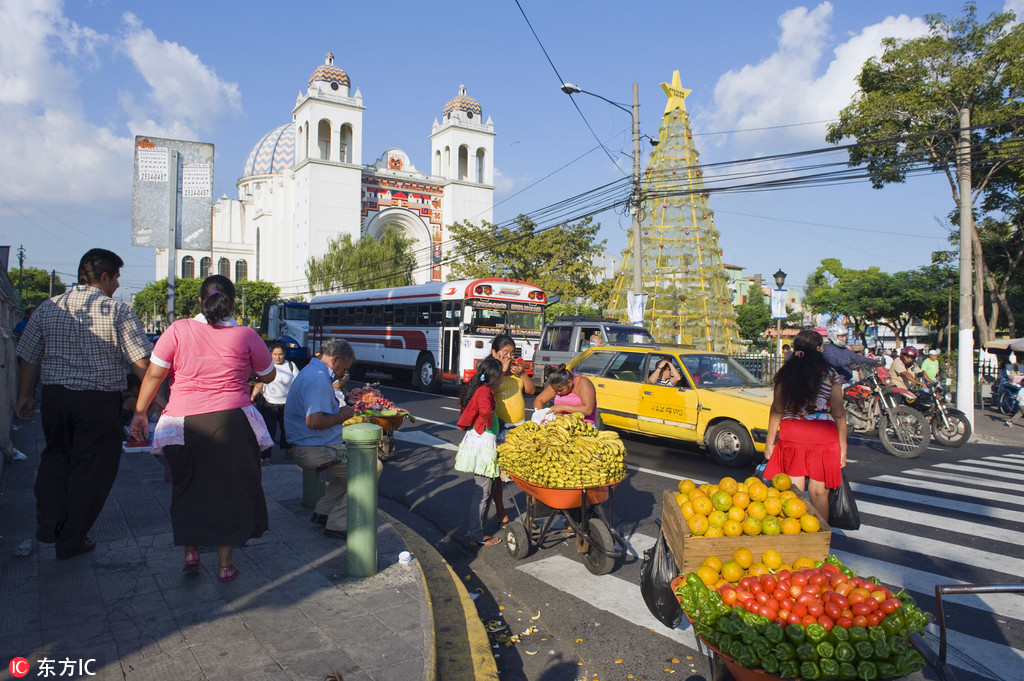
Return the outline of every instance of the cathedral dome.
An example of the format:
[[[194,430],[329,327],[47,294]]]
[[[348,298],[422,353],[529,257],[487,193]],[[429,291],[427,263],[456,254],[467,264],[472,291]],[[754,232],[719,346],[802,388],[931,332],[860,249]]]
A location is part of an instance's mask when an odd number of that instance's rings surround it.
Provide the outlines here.
[[[314,83],[319,82],[324,82],[330,84],[331,88],[336,90],[341,86],[350,87],[350,79],[347,73],[339,67],[334,66],[334,55],[331,53],[327,53],[325,63],[319,66],[313,71],[308,80],[307,87],[313,87]]]
[[[443,116],[447,117],[454,111],[464,112],[469,119],[477,118],[482,120],[482,110],[478,101],[466,94],[466,85],[460,85],[459,90],[459,94],[448,102],[443,109]]]
[[[242,173],[243,178],[255,175],[278,174],[294,166],[295,157],[295,123],[289,122],[264,135],[252,149],[244,165]]]

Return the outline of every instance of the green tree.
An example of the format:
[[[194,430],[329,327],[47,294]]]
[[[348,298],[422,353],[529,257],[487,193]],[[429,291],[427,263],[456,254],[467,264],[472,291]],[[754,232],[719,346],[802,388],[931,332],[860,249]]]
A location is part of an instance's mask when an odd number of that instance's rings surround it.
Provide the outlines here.
[[[280,294],[280,287],[268,281],[260,281],[244,280],[235,284],[238,298],[236,302],[236,310],[241,318],[244,325],[253,326],[258,325],[262,317],[263,310],[266,304],[278,301]]]
[[[758,286],[753,286],[749,291],[746,302],[736,306],[737,322],[740,328],[739,336],[743,339],[754,344],[763,344],[765,330],[774,325],[770,306],[766,297]]]
[[[1016,19],[1013,12],[993,14],[985,24],[978,23],[976,5],[967,3],[962,18],[950,19],[941,14],[926,15],[930,34],[913,40],[884,39],[884,54],[865,63],[858,78],[860,90],[855,101],[840,112],[838,123],[830,124],[826,139],[833,144],[852,137],[859,143],[848,149],[850,165],[865,164],[875,188],[905,181],[907,174],[923,166],[944,174],[951,188],[954,217],[959,214],[960,192],[956,173],[957,145],[962,111],[967,113],[972,132],[971,197],[964,197],[973,210],[980,205],[985,210],[999,210],[1001,198],[1014,193],[998,189],[1021,175],[1018,148],[1024,127],[1024,25],[1009,25]],[[985,312],[983,293],[986,289],[1008,313],[1009,304],[986,265],[985,248],[977,228],[971,228],[971,249],[975,272],[973,313],[982,342],[992,338],[998,318]]]
[[[50,281],[51,273],[39,268],[31,267],[25,267],[24,269],[14,268],[8,270],[7,275],[15,290],[20,290],[22,298],[22,308],[35,307],[53,295],[58,295],[66,292],[66,287],[59,277],[54,276],[53,292],[50,294]]]
[[[312,257],[307,263],[305,271],[311,293],[343,289],[362,290],[408,285],[412,283],[412,272],[416,265],[416,257],[411,248],[414,242],[396,228],[388,226],[378,240],[367,236],[354,242],[349,234],[341,235],[329,243],[327,251],[322,258]]]
[[[450,234],[454,243],[451,268],[453,277],[473,278],[495,276],[526,281],[543,288],[548,295],[560,294],[564,300],[590,297],[595,288],[595,279],[600,269],[593,264],[594,258],[602,252],[605,241],[594,242],[601,225],[588,217],[575,223],[567,223],[551,228],[538,231],[536,223],[521,214],[507,227],[484,223],[478,226],[468,223],[457,223],[451,226]]]
[[[165,278],[148,285],[136,294],[133,304],[133,309],[138,317],[149,327],[153,327],[161,322],[166,327],[167,279]],[[199,291],[202,281],[198,279],[176,279],[175,294],[175,317],[179,319],[194,316],[200,311],[199,304]]]

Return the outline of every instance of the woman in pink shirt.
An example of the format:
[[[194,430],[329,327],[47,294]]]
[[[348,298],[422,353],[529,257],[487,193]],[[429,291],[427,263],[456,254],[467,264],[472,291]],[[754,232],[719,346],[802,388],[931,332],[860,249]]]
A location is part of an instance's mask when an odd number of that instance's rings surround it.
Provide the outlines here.
[[[156,426],[153,441],[153,454],[164,453],[172,475],[171,518],[175,545],[185,546],[184,572],[196,572],[200,570],[199,546],[218,546],[219,579],[230,582],[239,572],[233,561],[233,547],[261,535],[268,527],[268,515],[261,483],[260,451],[273,445],[264,422],[250,398],[249,380],[253,373],[262,384],[274,381],[276,371],[266,344],[253,329],[239,326],[233,319],[235,289],[229,278],[214,274],[203,281],[200,291],[201,313],[194,318],[174,321],[158,339],[138,398],[131,428],[133,437],[148,437],[147,410],[162,381],[170,374],[170,399]]]

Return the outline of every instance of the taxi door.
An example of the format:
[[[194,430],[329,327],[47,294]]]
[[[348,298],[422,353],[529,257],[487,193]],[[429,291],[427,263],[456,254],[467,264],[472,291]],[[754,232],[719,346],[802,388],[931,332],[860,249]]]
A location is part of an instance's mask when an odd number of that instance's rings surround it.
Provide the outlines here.
[[[642,385],[641,378],[645,355],[640,352],[615,352],[603,375],[590,377],[595,387],[598,410],[604,425],[640,433],[637,420],[637,409],[639,394]]]
[[[638,403],[638,419],[641,432],[649,435],[666,437],[687,441],[696,441],[700,408],[698,391],[689,385],[687,378],[675,357],[669,356],[663,358],[674,364],[676,369],[682,377],[682,383],[678,386],[643,383],[640,392]],[[649,376],[662,356],[648,355],[648,364],[645,368],[645,376]]]

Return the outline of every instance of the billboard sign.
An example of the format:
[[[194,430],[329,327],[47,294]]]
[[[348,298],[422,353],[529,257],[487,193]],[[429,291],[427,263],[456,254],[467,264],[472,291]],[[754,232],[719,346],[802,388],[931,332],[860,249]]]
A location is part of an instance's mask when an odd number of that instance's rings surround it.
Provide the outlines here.
[[[174,233],[175,249],[196,250],[210,250],[212,246],[212,190],[214,167],[214,148],[212,144],[144,136],[135,136],[132,213],[132,246],[167,248],[170,234]],[[173,231],[170,224],[173,215],[176,219]]]

